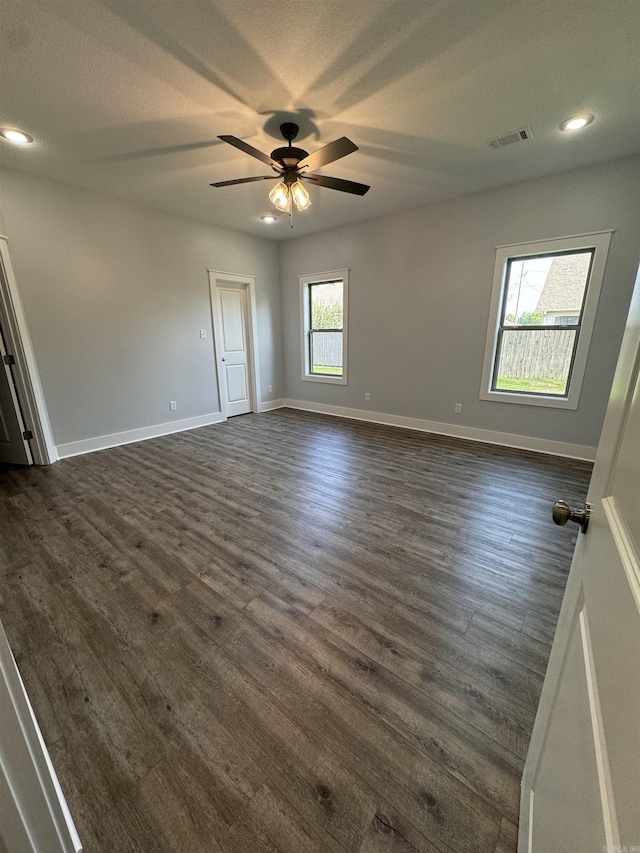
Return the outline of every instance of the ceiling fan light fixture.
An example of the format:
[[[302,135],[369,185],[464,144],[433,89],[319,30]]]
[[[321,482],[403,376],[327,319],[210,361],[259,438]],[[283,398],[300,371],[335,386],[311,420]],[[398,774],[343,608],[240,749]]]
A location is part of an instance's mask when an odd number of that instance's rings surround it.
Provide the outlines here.
[[[273,205],[280,211],[287,213],[290,211],[291,199],[289,189],[284,182],[278,182],[269,193],[269,198]]]
[[[291,195],[299,212],[308,208],[312,203],[308,193],[306,189],[300,181],[295,181],[291,187]]]

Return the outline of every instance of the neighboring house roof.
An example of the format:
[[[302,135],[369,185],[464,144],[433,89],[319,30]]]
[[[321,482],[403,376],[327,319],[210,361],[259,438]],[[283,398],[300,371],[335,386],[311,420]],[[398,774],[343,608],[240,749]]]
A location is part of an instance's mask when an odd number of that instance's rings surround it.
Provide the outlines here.
[[[581,308],[591,257],[591,253],[581,253],[554,258],[551,265],[536,307],[535,311],[550,311],[577,310]]]

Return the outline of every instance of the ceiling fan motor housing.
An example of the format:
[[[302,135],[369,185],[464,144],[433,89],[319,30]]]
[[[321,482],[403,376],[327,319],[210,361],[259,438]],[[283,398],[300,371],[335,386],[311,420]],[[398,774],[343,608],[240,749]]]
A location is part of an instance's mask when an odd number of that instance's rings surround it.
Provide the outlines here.
[[[308,152],[303,149],[292,146],[288,146],[275,149],[271,152],[272,159],[282,162],[285,166],[291,166],[295,167],[297,164],[308,156]]]

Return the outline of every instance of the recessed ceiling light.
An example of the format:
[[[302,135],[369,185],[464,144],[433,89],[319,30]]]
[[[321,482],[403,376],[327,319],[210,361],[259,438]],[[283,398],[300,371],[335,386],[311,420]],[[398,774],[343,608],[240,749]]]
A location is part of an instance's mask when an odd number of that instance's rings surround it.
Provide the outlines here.
[[[13,144],[23,146],[32,144],[34,141],[32,137],[22,131],[12,128],[0,128],[0,134],[4,139]]]
[[[268,213],[263,215],[259,218],[264,222],[267,223],[272,223],[276,221],[278,217],[273,213]]]
[[[564,131],[571,131],[583,128],[594,120],[594,116],[590,114],[581,114],[572,117],[563,122],[560,126],[560,129]]]

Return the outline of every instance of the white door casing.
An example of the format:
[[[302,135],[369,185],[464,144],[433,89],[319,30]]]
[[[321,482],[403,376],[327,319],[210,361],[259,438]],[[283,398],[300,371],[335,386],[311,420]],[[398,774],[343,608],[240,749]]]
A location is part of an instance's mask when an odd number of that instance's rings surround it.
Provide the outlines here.
[[[255,303],[255,278],[209,270],[215,354],[221,412],[225,418],[237,415],[260,411],[260,402],[258,398],[259,376],[257,330]]]
[[[26,693],[1,623],[0,626],[0,849],[15,853],[81,853],[82,846]]]
[[[578,538],[537,714],[523,777],[518,853],[607,853],[640,850],[640,375],[640,275],[639,271],[588,496],[592,512],[587,532]]]
[[[6,343],[15,359],[15,364],[12,368],[12,374],[26,427],[32,431],[31,450],[34,462],[40,466],[57,461],[58,455],[49,420],[34,353],[9,253],[8,243],[6,237],[0,237],[0,321],[5,337]]]
[[[10,365],[6,363],[7,352],[4,342],[2,331],[0,328],[0,358],[2,362],[0,366],[0,462],[24,465],[32,465],[33,461],[29,443],[24,437],[25,427],[21,412]]]

